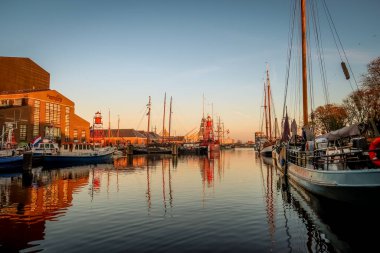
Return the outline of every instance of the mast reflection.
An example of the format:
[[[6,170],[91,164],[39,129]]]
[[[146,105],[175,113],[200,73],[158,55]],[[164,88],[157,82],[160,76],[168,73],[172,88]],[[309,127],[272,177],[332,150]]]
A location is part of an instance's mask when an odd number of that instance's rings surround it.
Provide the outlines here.
[[[274,169],[272,163],[272,159],[268,159],[267,157],[260,157],[260,167],[263,183],[265,200],[266,204],[267,219],[269,231],[271,238],[272,244],[274,240],[273,240],[276,228],[275,225],[275,212],[274,203],[273,182],[273,171]],[[263,167],[265,167],[266,175],[266,180],[264,180],[263,171]]]

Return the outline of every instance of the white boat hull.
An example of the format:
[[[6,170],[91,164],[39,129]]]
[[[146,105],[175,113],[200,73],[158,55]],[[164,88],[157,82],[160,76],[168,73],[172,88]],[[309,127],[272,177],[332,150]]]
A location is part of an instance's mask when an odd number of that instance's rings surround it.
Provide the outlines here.
[[[380,169],[347,170],[333,171],[320,170],[304,168],[289,162],[288,165],[287,174],[289,178],[307,190],[315,194],[328,198],[341,201],[360,204],[377,204],[377,200],[380,195]]]
[[[272,156],[272,152],[273,146],[271,145],[269,146],[268,146],[260,150],[260,154],[267,157],[271,157]]]

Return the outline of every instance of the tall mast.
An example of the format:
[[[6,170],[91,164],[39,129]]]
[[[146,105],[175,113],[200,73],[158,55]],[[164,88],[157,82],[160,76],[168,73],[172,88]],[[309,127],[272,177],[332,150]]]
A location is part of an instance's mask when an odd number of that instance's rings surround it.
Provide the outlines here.
[[[306,125],[308,124],[308,107],[307,88],[307,63],[306,58],[307,54],[307,50],[306,29],[306,0],[301,0],[301,14],[302,34],[302,84],[303,104],[303,124]]]
[[[202,96],[202,102],[203,110],[203,114],[202,118],[204,118],[204,93]]]
[[[264,82],[264,111],[265,123],[266,133],[266,137],[268,137],[268,126],[267,111],[267,102],[266,98],[267,100],[266,86]]]
[[[147,135],[147,144],[149,144],[150,140],[150,135],[149,130],[150,132],[150,122],[151,106],[151,98],[149,95],[149,101],[147,105],[148,111],[147,115],[148,117]]]
[[[220,116],[219,115],[218,119],[217,131],[218,135],[217,134],[218,138],[219,143],[221,143],[220,128],[221,130]]]
[[[110,127],[111,129],[110,116],[110,108],[109,110],[109,117],[108,132],[108,140],[110,143],[111,132]]]
[[[119,138],[120,128],[119,129],[120,121],[120,117],[118,114],[118,125],[117,138]]]
[[[163,122],[162,137],[162,142],[164,142],[165,136],[165,121],[166,105],[166,93],[165,91],[164,101],[164,105],[163,118]]]
[[[269,68],[267,65],[267,90],[268,96],[267,94],[268,98],[268,118],[269,124],[268,122],[269,126],[269,140],[272,140],[272,134],[271,117],[271,107],[270,109],[271,104],[270,100],[271,96],[270,87],[269,70]]]
[[[224,132],[225,134],[224,127],[224,121],[222,124],[222,143],[226,142],[225,141],[225,137]]]
[[[172,109],[172,95],[170,98],[170,107],[169,122],[169,131],[168,129],[169,133],[168,131],[169,136],[169,140],[170,142],[171,130],[171,123]]]
[[[275,118],[274,133],[274,139],[277,139],[278,123],[277,118]]]

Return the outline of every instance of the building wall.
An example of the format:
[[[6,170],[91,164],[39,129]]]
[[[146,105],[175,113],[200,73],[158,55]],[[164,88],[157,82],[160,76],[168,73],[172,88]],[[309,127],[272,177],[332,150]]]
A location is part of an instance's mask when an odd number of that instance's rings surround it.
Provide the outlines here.
[[[90,123],[75,114],[75,106],[73,102],[55,90],[48,90],[44,91],[27,92],[10,94],[0,94],[0,125],[3,126],[5,122],[11,122],[15,121],[19,125],[26,124],[26,142],[31,142],[36,136],[48,137],[53,138],[62,142],[73,142],[71,141],[85,142],[89,142],[89,133]],[[14,131],[16,142],[25,141],[22,137],[23,133],[25,127],[19,127]]]
[[[119,143],[120,144],[128,144],[139,145],[146,144],[146,138],[132,137],[106,137],[105,136],[104,141],[106,144],[110,144],[115,145]]]
[[[45,90],[49,89],[50,83],[50,74],[30,59],[29,58],[11,57],[0,57],[0,93],[18,92],[22,91],[31,90]]]
[[[5,124],[9,122],[9,123],[18,122],[12,127],[16,128],[14,131],[14,136],[16,143],[23,142],[27,142],[28,139],[30,139],[31,133],[31,126],[30,122],[31,108],[27,106],[21,106],[17,107],[0,109],[0,135],[2,132],[4,128],[5,130]]]
[[[70,129],[70,134],[71,138],[73,141],[84,142],[89,142],[90,138],[90,123],[82,118],[75,114],[73,114],[73,123],[71,128]],[[75,132],[77,132],[77,137],[75,137]]]

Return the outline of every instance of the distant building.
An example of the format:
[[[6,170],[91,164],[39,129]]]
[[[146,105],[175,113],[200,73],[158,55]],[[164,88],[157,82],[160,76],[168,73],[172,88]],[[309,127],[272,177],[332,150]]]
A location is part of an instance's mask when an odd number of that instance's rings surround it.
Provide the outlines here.
[[[128,129],[103,129],[103,140],[95,139],[94,142],[98,142],[102,143],[115,145],[119,144],[123,145],[127,144],[138,145],[144,145],[147,143],[147,139],[148,133],[142,130]],[[158,134],[153,132],[149,132],[150,143],[161,143],[163,137]],[[165,138],[165,142],[178,143],[184,143],[184,136],[171,136],[170,139],[167,137]],[[91,131],[91,136],[90,141],[92,141],[93,134]]]
[[[138,131],[137,131],[133,129],[103,129],[103,132],[104,140],[94,140],[94,142],[102,142],[106,144],[111,144],[115,145],[120,144],[129,144],[138,145],[145,144],[146,142],[146,136]],[[91,132],[91,137],[93,136]]]
[[[28,143],[38,136],[46,137],[50,137],[60,142],[89,142],[89,137],[90,123],[79,116],[75,114],[75,103],[57,91],[55,90],[50,90],[50,74],[30,59],[29,58],[9,57],[0,57],[0,132],[6,122],[13,122],[15,128],[14,135],[14,139],[16,143],[24,142]]]

